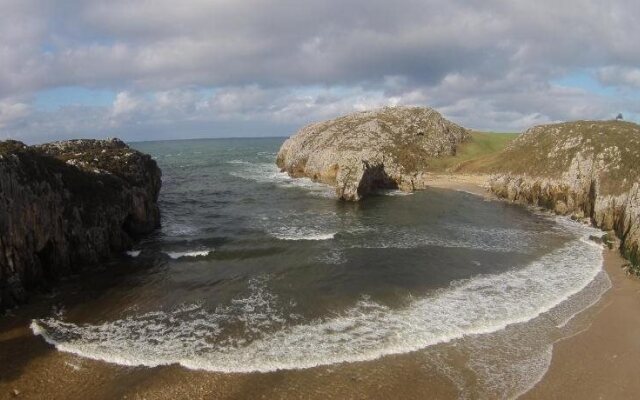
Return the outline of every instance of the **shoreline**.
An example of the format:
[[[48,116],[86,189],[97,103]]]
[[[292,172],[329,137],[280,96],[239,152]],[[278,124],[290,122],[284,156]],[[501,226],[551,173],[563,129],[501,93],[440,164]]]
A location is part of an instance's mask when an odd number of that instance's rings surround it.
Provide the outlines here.
[[[30,332],[30,319],[23,318],[46,310],[16,311],[18,317],[0,322],[0,357],[12,361],[0,369],[0,398],[39,398],[46,395],[52,398],[144,398],[153,399],[176,398],[254,398],[261,393],[264,398],[389,398],[394,397],[419,398],[426,393],[438,398],[457,398],[460,394],[453,383],[441,375],[425,369],[423,353],[418,352],[388,356],[368,362],[345,363],[309,369],[243,374],[226,374],[187,369],[176,365],[153,367],[130,367],[93,360],[58,351]],[[621,267],[624,261],[617,251],[604,249],[604,268],[613,285],[597,302],[578,313],[569,323],[576,323],[584,329],[553,344],[551,362],[539,381],[517,398],[523,399],[556,398],[633,398],[640,390],[640,383],[635,377],[635,369],[640,352],[640,315],[636,312],[640,306],[640,281],[627,276]],[[488,199],[498,199],[484,188],[486,175],[431,175],[425,186],[467,192]]]
[[[497,197],[489,192],[487,182],[490,175],[464,174],[428,173],[425,173],[422,184],[426,187],[429,187],[461,191],[477,195],[486,199],[499,200]]]
[[[551,363],[542,378],[530,389],[517,398],[523,399],[565,399],[576,398],[583,399],[636,398],[640,392],[640,382],[637,378],[637,368],[640,357],[640,293],[640,280],[627,275],[622,266],[627,262],[621,255],[618,249],[609,249],[603,248],[604,263],[603,269],[609,277],[612,286],[596,303],[579,313],[574,318],[588,317],[590,321],[584,329],[573,335],[559,340],[553,344]],[[486,175],[462,175],[430,174],[424,184],[429,187],[464,191],[481,196],[487,199],[499,199],[486,190]]]
[[[637,311],[640,307],[640,280],[627,276],[622,267],[626,263],[617,250],[604,249],[604,269],[609,276],[612,286],[597,303],[582,312],[592,314],[592,319],[586,328],[572,336],[560,340],[553,345],[553,354],[551,363],[543,379],[520,398],[524,399],[552,398],[609,399],[636,398],[640,390],[640,382],[637,378],[637,361],[640,357],[640,315]]]

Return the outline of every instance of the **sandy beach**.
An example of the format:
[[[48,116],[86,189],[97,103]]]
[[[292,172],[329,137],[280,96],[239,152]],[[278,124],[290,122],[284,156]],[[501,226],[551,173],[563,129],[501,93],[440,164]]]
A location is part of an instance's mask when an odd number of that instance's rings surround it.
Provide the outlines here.
[[[525,399],[636,399],[640,390],[640,382],[637,378],[637,367],[640,354],[640,280],[626,274],[623,267],[626,262],[617,250],[604,250],[604,268],[612,282],[612,287],[601,299],[598,303],[583,312],[585,319],[590,319],[588,327],[575,335],[555,343],[551,365],[542,380],[532,389],[520,398]],[[485,189],[486,176],[480,175],[431,175],[428,186],[466,191],[487,197],[491,197]]]
[[[326,399],[383,399],[396,398],[419,399],[447,399],[461,397],[454,382],[440,371],[425,367],[425,353],[419,352],[390,356],[368,362],[344,364],[300,370],[245,374],[224,374],[189,370],[175,365],[151,368],[118,366],[57,351],[38,337],[34,336],[29,328],[31,318],[45,313],[44,305],[24,307],[0,320],[0,398],[49,399],[170,399],[181,398],[202,399],[309,398]],[[598,303],[576,316],[584,325],[584,329],[554,344],[551,365],[541,381],[521,397],[527,399],[635,399],[640,387],[635,368],[640,355],[640,281],[626,276],[622,268],[624,261],[615,250],[605,250],[605,267],[613,286]],[[483,186],[485,177],[465,176],[453,181],[448,175],[430,181],[430,186],[458,190],[488,196]]]

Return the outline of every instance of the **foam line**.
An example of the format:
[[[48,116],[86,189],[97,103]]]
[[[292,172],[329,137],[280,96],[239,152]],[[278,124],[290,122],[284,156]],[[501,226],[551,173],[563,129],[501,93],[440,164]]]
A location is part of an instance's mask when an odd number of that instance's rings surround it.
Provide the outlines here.
[[[238,160],[233,160],[236,162],[229,162],[241,166],[241,168],[229,173],[233,176],[252,181],[263,183],[272,183],[284,188],[301,188],[321,197],[335,197],[335,189],[328,185],[319,182],[315,182],[308,178],[292,178],[287,173],[281,172],[275,163],[251,163]]]
[[[188,368],[224,372],[264,372],[282,369],[298,369],[338,363],[372,360],[386,355],[410,352],[470,335],[478,335],[498,331],[510,325],[528,321],[554,308],[586,287],[602,269],[602,248],[587,239],[591,229],[564,221],[568,230],[581,233],[579,238],[525,266],[498,274],[480,276],[456,282],[423,298],[414,301],[404,309],[392,309],[365,298],[338,316],[305,323],[287,322],[286,314],[278,304],[277,298],[264,287],[254,287],[249,297],[234,300],[230,306],[238,309],[219,308],[212,312],[200,309],[188,311],[158,312],[96,325],[79,325],[52,318],[32,321],[32,331],[60,350],[90,358],[119,364],[153,366],[177,363]],[[225,326],[239,322],[246,328],[238,338],[222,335]]]
[[[165,252],[170,258],[174,259],[187,258],[192,257],[190,258],[199,257],[203,257],[207,256],[215,250],[197,250],[195,251],[173,252]]]

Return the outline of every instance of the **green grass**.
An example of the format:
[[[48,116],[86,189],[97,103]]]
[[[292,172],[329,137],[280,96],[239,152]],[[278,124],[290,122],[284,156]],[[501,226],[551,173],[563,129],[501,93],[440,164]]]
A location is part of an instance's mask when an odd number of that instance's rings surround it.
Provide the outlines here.
[[[447,157],[430,159],[428,162],[428,170],[435,172],[451,172],[458,171],[464,165],[471,163],[481,163],[483,160],[496,154],[502,150],[514,139],[519,135],[514,133],[478,132],[474,131],[469,139],[459,146],[456,155]]]
[[[564,172],[568,171],[572,162],[578,155],[597,160],[598,164],[596,171],[600,177],[600,193],[617,195],[628,190],[633,183],[640,181],[640,128],[637,124],[620,121],[576,121],[532,128],[528,134],[522,136],[506,150],[490,156],[467,162],[460,166],[459,172],[495,173],[509,173],[517,175],[527,175],[551,178],[560,178]]]

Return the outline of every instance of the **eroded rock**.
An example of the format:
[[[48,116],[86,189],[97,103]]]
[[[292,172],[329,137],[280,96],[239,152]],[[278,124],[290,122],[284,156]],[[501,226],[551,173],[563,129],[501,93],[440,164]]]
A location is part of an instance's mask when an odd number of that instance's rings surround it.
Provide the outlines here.
[[[430,158],[455,155],[457,146],[470,135],[467,130],[445,119],[436,110],[420,107],[387,107],[379,110],[351,114],[332,120],[306,126],[282,145],[277,157],[277,165],[294,177],[306,177],[335,186],[338,197],[344,200],[357,201],[371,191],[382,188],[398,188],[409,192],[422,187],[424,180],[422,176],[427,169]]]
[[[157,200],[161,184],[161,171],[150,156],[131,149],[120,140],[79,140],[59,142],[38,146],[28,146],[16,141],[0,142],[0,309],[25,301],[29,291],[89,265],[94,265],[130,248],[135,236],[153,231],[161,223]]]
[[[499,196],[510,200],[544,207],[563,215],[590,219],[595,226],[606,231],[614,231],[621,242],[621,252],[635,265],[640,265],[640,126],[631,123],[615,121],[600,122],[590,121],[580,121],[571,123],[549,125],[532,128],[516,140],[486,168],[494,173],[489,182],[491,190]]]

